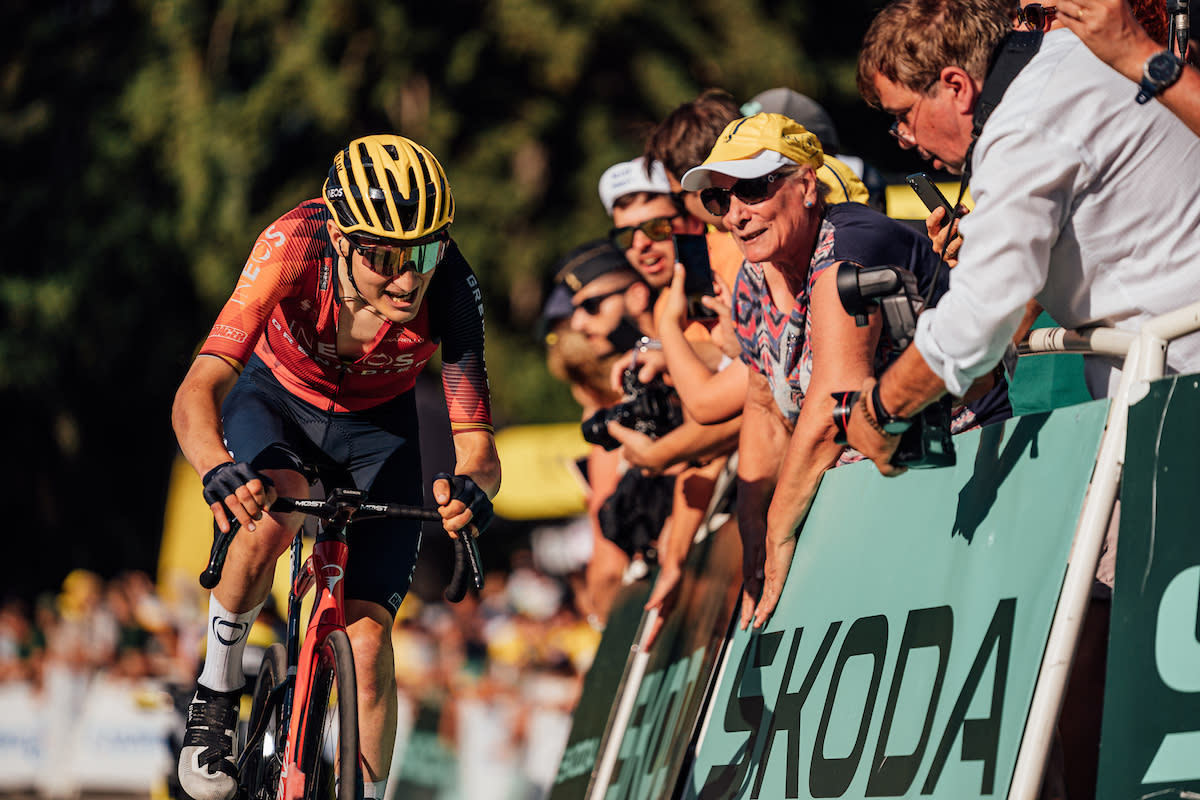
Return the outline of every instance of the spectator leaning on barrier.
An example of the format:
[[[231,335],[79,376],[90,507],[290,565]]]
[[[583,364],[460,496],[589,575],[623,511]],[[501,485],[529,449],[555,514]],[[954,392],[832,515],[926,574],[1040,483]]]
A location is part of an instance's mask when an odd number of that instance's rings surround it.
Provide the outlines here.
[[[733,319],[749,374],[739,447],[737,513],[744,545],[743,560],[744,587],[741,624],[761,626],[775,607],[791,563],[797,533],[824,471],[838,463],[846,448],[834,442],[832,393],[840,386],[855,386],[886,364],[894,348],[881,334],[878,314],[863,328],[841,307],[836,282],[836,266],[844,262],[860,266],[899,265],[917,275],[922,292],[928,291],[938,273],[938,260],[925,236],[857,202],[829,205],[815,173],[824,160],[818,139],[793,120],[780,114],[759,114],[730,123],[703,164],[684,174],[683,188],[698,192],[711,211],[723,214],[723,221],[746,256],[734,290]],[[959,413],[959,428],[1008,416],[1004,386],[998,383],[980,400],[980,415],[967,408]]]
[[[942,0],[934,5],[902,0],[885,7],[870,28],[859,60],[859,87],[868,102],[895,115],[897,131],[938,165],[959,172],[969,165],[976,210],[962,221],[964,242],[947,296],[919,319],[916,341],[880,379],[879,398],[889,417],[906,418],[946,391],[960,396],[973,379],[991,370],[999,360],[1030,299],[1035,297],[1059,324],[1071,328],[1105,325],[1136,331],[1147,319],[1195,300],[1200,282],[1200,206],[1194,202],[1195,185],[1200,185],[1200,141],[1161,104],[1136,104],[1125,79],[1106,67],[1069,31],[1054,28],[1045,34],[1039,50],[1015,78],[976,140],[972,135],[975,111],[991,55],[1011,31],[1006,5],[986,0]],[[852,443],[860,444],[885,473],[897,437],[882,437],[859,415],[852,416]],[[1094,396],[1106,396],[1115,386],[1119,371],[1113,358],[1088,357],[1087,381]],[[1172,343],[1166,359],[1170,373],[1200,369],[1200,334]],[[918,45],[919,58],[900,61],[895,54]]]
[[[684,408],[682,424],[657,438],[613,421],[607,425],[608,434],[621,445],[622,456],[636,471],[623,477],[620,488],[610,502],[615,510],[622,498],[673,483],[670,507],[656,550],[662,569],[647,607],[658,607],[664,617],[670,610],[686,552],[705,515],[725,459],[736,445],[738,420],[706,425],[696,422]],[[638,158],[611,166],[600,178],[598,189],[601,201],[614,220],[609,238],[658,295],[673,279],[676,256],[673,236],[680,234],[703,234],[706,226],[687,211],[678,195],[672,192],[662,164]],[[656,348],[658,308],[656,304],[648,340],[640,345],[637,356],[648,355]],[[707,336],[702,325],[692,336]],[[673,481],[658,477],[665,472],[675,476]],[[639,514],[636,501],[627,510]]]
[[[650,306],[651,290],[621,254],[605,240],[588,242],[575,248],[560,260],[552,295],[561,287],[568,295],[568,308],[550,312],[565,315],[569,325],[563,336],[582,339],[582,343],[569,345],[574,354],[568,357],[565,372],[573,382],[582,382],[583,393],[577,392],[586,418],[619,400],[619,393],[607,391],[608,367],[617,355],[625,352],[651,331]],[[586,569],[586,596],[582,604],[595,625],[600,628],[605,622],[629,561],[629,556],[603,533],[599,517],[601,509],[617,487],[622,471],[621,452],[593,444],[587,457],[587,478],[589,486],[588,511],[593,531],[593,552]]]
[[[643,155],[646,161],[663,163],[672,189],[681,196],[687,208],[699,219],[718,230],[724,230],[721,218],[705,210],[696,193],[685,190],[680,182],[687,171],[703,162],[726,126],[736,119],[746,116],[729,93],[719,89],[707,89],[694,100],[681,104],[656,125],[647,138]],[[868,203],[869,190],[852,168],[838,159],[827,155],[817,171],[818,180],[829,188],[825,200],[831,204],[843,202]],[[776,109],[762,109],[772,113]]]
[[[920,316],[915,341],[881,377],[850,386],[874,401],[857,405],[850,418],[849,443],[871,457],[885,475],[901,472],[889,463],[899,437],[883,434],[944,393],[961,394],[972,379],[993,369],[1033,297],[1064,327],[1110,326],[1135,332],[1152,317],[1195,301],[1200,293],[1200,207],[1193,196],[1200,181],[1200,140],[1160,103],[1138,104],[1128,80],[1102,63],[1075,35],[1052,20],[1029,62],[1015,74],[998,104],[980,102],[982,92],[993,92],[997,73],[986,72],[1014,38],[1038,35],[1012,33],[1011,6],[985,0],[899,0],[885,7],[871,25],[859,57],[858,84],[867,102],[895,115],[897,134],[939,165],[969,174],[976,210],[962,221],[963,242],[949,290],[937,307]],[[1107,589],[1114,579],[1116,524],[1110,526],[1097,571],[1098,580],[1059,722],[1067,787],[1074,797],[1094,795],[1108,615]],[[1115,388],[1119,370],[1114,360],[1088,355],[1084,370],[1093,396],[1105,396]],[[1167,352],[1168,372],[1200,371],[1200,334],[1173,341]],[[1025,4],[1023,16],[1046,10]]]

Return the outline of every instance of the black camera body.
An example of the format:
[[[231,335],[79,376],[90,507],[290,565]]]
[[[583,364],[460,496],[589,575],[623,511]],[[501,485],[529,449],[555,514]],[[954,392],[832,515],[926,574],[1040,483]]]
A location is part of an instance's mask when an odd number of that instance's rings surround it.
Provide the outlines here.
[[[683,412],[677,393],[658,376],[646,384],[638,380],[635,366],[625,371],[622,377],[622,385],[625,397],[623,401],[598,411],[581,424],[584,439],[590,443],[600,445],[606,450],[616,449],[621,444],[608,433],[607,424],[613,421],[656,439],[675,429],[683,423]]]
[[[918,290],[915,276],[908,271],[896,266],[859,267],[847,261],[839,265],[836,277],[839,297],[846,312],[854,317],[860,327],[868,324],[868,315],[877,308],[883,313],[883,334],[894,342],[898,352],[910,345],[915,335],[916,319],[924,304]],[[950,396],[944,396],[913,417],[911,427],[903,433],[898,446],[890,461],[893,465],[913,468],[953,466],[956,462],[956,454],[950,431],[952,402]],[[856,391],[834,393],[836,404],[833,415],[837,431],[835,442],[846,445],[846,432],[851,413],[859,401],[860,393]]]

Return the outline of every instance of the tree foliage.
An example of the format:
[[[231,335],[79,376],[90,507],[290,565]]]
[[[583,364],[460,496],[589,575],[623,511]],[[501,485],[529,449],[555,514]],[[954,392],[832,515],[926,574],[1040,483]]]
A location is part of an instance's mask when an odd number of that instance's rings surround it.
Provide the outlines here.
[[[12,414],[10,486],[25,531],[65,543],[53,555],[39,547],[30,554],[39,576],[86,562],[103,571],[126,565],[152,569],[173,442],[168,415],[173,390],[231,287],[255,235],[281,213],[318,193],[333,153],[355,135],[396,131],[431,147],[449,171],[457,202],[456,237],[481,279],[488,310],[489,363],[498,421],[503,424],[571,419],[577,412],[565,389],[546,375],[536,324],[551,265],[560,254],[609,227],[595,192],[602,170],[640,152],[643,134],[657,119],[707,86],[720,86],[743,98],[775,85],[789,85],[822,101],[842,123],[843,146],[887,166],[883,117],[862,107],[853,92],[853,62],[871,7],[863,0],[821,6],[772,0],[453,0],[421,4],[334,0],[134,0],[128,3],[74,1],[25,5],[9,14],[0,77],[0,137],[9,196],[3,216],[9,254],[0,277],[0,398]]]

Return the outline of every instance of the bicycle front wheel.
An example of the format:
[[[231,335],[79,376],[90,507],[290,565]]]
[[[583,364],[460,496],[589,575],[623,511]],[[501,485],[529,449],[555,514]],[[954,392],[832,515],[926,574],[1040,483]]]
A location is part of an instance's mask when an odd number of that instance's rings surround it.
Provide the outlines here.
[[[337,630],[328,635],[319,647],[304,723],[304,740],[301,765],[307,777],[304,796],[305,800],[362,800],[362,778],[359,750],[356,682],[353,659],[349,639],[345,631]]]
[[[239,778],[241,789],[239,800],[270,800],[276,795],[287,732],[285,725],[282,696],[271,697],[272,692],[287,679],[286,650],[282,644],[274,643],[267,649],[258,673],[253,694],[248,727],[250,739],[245,746],[247,750]]]

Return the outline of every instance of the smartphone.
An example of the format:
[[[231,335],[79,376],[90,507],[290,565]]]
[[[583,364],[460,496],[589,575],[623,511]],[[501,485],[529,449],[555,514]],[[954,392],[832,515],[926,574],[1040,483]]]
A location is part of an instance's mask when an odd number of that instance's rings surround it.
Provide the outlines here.
[[[703,305],[701,298],[705,296],[715,296],[712,273],[710,264],[706,236],[697,234],[675,234],[674,241],[677,261],[683,264],[685,271],[684,289],[688,299],[688,316],[692,319],[708,319],[715,318],[717,314]]]
[[[906,176],[906,180],[930,212],[939,207],[945,208],[947,216],[954,213],[954,207],[942,193],[927,173],[921,172]]]

